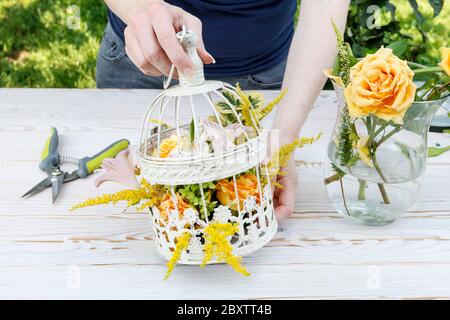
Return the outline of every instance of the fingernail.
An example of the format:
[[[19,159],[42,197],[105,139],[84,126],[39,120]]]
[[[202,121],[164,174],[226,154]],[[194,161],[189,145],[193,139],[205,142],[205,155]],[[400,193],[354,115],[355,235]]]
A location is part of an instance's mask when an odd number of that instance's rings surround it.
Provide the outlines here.
[[[212,55],[207,52],[208,56],[211,58],[212,62],[213,65],[214,63],[215,65],[216,61]]]
[[[194,76],[194,70],[192,68],[188,67],[183,69],[183,74],[188,77],[189,77],[189,78]]]

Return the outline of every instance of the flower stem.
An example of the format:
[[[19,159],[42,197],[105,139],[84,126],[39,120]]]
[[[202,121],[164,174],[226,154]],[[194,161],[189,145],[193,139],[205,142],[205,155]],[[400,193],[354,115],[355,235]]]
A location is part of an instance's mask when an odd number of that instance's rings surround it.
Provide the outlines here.
[[[358,179],[359,184],[358,199],[359,200],[364,201],[366,197],[365,196],[365,189],[367,184],[366,181],[365,181]]]
[[[379,175],[383,182],[387,182],[387,180],[380,168],[379,165],[377,161],[376,154],[376,150],[374,150],[372,154],[372,160],[374,167]]]
[[[339,179],[340,187],[343,200],[344,207],[346,211],[348,216],[350,216],[350,213],[348,208],[347,205],[346,201],[344,188],[342,179]]]
[[[337,173],[329,177],[324,179],[325,186],[329,184],[337,181],[340,180],[341,176],[341,174]]]
[[[421,69],[429,68],[428,66],[413,62],[409,61],[407,62],[410,67],[413,67]]]
[[[384,184],[379,183],[377,184],[383,199],[383,202],[386,204],[390,204],[390,201],[385,188],[384,185]]]
[[[396,128],[387,134],[385,135],[377,142],[375,144],[373,147],[374,150],[376,151],[377,148],[388,139],[401,130],[401,126],[397,126]]]
[[[420,74],[433,73],[438,72],[442,72],[444,71],[442,67],[431,67],[429,68],[422,68],[413,70],[413,71],[415,75]]]

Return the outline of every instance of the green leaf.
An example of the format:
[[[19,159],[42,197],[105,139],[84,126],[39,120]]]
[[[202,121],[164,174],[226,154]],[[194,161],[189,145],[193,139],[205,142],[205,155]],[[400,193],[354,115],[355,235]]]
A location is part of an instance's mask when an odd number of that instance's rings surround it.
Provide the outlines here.
[[[444,4],[444,0],[428,0],[429,3],[432,7],[434,11],[434,17],[438,16],[442,9]]]
[[[195,128],[194,119],[192,119],[190,125],[190,136],[191,142],[192,144],[195,138]]]
[[[389,12],[390,12],[391,18],[394,22],[395,21],[396,15],[396,7],[392,4],[388,2],[385,5],[386,10]]]
[[[408,47],[408,41],[404,39],[401,40],[393,42],[389,45],[387,47],[393,50],[394,54],[399,57],[402,57],[403,55],[406,51]]]
[[[424,18],[420,11],[419,12],[419,7],[417,1],[415,0],[408,0],[413,10],[417,20],[421,25],[424,21]]]
[[[428,157],[436,157],[441,155],[446,152],[450,150],[450,145],[446,147],[429,147],[428,150]]]

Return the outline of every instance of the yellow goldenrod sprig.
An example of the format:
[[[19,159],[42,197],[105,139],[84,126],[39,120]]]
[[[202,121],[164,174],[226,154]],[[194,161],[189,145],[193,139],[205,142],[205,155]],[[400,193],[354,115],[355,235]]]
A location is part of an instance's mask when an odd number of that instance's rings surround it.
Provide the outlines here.
[[[281,173],[280,172],[281,168],[285,167],[291,159],[294,152],[297,149],[303,148],[306,145],[312,144],[316,141],[321,138],[322,132],[315,137],[301,137],[288,144],[284,145],[277,151],[272,155],[271,159],[267,165],[270,177],[270,179]]]
[[[186,232],[181,235],[181,236],[177,237],[176,242],[176,247],[173,253],[171,258],[167,263],[167,267],[168,267],[164,280],[167,280],[173,271],[177,263],[181,257],[182,252],[188,247],[189,243],[190,240],[192,236],[190,232]]]
[[[161,127],[170,128],[171,126],[167,123],[158,119],[149,119],[149,122],[160,125]]]
[[[254,111],[251,106],[251,103],[248,97],[241,89],[239,83],[237,83],[236,86],[236,91],[240,98],[241,102],[241,110],[244,124],[257,130],[255,120],[256,118],[254,114]]]
[[[350,73],[351,63],[349,55],[349,51],[347,46],[344,40],[344,38],[334,20],[332,18],[332,25],[335,32],[337,38],[338,54],[338,60],[340,65],[340,69],[342,73],[341,77],[346,87],[349,84],[350,80]]]
[[[283,99],[287,92],[287,89],[285,89],[281,91],[281,92],[277,97],[264,107],[263,107],[259,110],[258,111],[258,116],[259,120],[260,120],[264,119],[267,115],[271,113],[275,106],[279,104],[279,102]]]
[[[128,207],[133,206],[139,204],[143,200],[147,200],[137,209],[140,210],[150,207],[156,204],[161,194],[161,186],[149,184],[145,179],[142,179],[140,183],[141,185],[139,188],[122,190],[116,193],[112,194],[107,194],[92,198],[80,203],[73,206],[70,211],[86,207],[112,203],[112,204],[116,204],[118,202],[123,201],[127,202]]]
[[[204,237],[205,241],[204,250],[204,256],[201,267],[203,267],[215,256],[219,262],[225,262],[232,267],[235,271],[249,277],[250,273],[241,265],[241,257],[235,256],[233,253],[233,248],[227,238],[238,232],[238,225],[229,222],[225,223],[213,222],[204,228]]]

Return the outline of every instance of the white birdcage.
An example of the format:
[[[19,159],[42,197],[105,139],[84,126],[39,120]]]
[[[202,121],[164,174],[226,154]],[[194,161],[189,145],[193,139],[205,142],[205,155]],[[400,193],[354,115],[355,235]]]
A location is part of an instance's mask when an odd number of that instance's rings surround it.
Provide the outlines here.
[[[188,78],[178,70],[179,84],[168,88],[166,84],[170,82],[174,71],[173,67],[161,93],[152,102],[144,117],[140,142],[136,157],[141,176],[151,183],[167,186],[169,208],[162,209],[155,206],[149,211],[153,222],[157,251],[166,259],[170,259],[176,246],[176,238],[187,231],[192,235],[187,249],[182,253],[179,263],[186,264],[200,264],[203,259],[203,229],[210,223],[217,221],[223,223],[229,222],[236,223],[239,230],[230,240],[234,254],[242,256],[249,254],[260,248],[272,239],[277,230],[277,224],[274,214],[269,174],[265,159],[267,152],[267,131],[260,126],[259,120],[252,116],[253,127],[244,125],[239,111],[230,101],[230,96],[239,99],[239,95],[231,85],[218,81],[205,81],[203,73],[203,65],[196,51],[196,38],[194,32],[184,29],[176,34],[195,67],[194,77]],[[197,185],[201,200],[197,206],[184,207],[190,200],[182,199],[184,208],[180,208],[180,188]],[[206,104],[210,111],[210,116],[206,118],[199,114],[196,105],[201,103]],[[225,107],[226,111],[217,109],[220,101]],[[226,123],[226,117],[234,119],[234,123]],[[211,190],[211,183],[218,188]],[[252,186],[249,192],[248,184]]]

